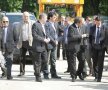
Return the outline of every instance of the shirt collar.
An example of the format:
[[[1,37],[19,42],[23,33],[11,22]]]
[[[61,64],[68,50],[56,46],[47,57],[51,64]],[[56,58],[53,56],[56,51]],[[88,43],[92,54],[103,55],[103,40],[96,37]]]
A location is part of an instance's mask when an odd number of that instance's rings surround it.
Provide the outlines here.
[[[99,26],[99,29],[102,25],[101,24],[98,26],[95,27],[98,28]]]
[[[55,23],[50,21],[50,23],[54,25],[54,24]]]
[[[76,24],[75,25],[78,29],[78,25]]]

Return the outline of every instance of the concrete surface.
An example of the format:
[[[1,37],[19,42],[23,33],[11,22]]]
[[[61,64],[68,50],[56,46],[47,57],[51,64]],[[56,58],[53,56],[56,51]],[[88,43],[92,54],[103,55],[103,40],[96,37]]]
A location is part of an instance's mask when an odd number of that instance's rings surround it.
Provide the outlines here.
[[[75,81],[77,82],[71,82],[71,79],[69,73],[64,73],[64,70],[65,72],[67,68],[67,64],[66,60],[62,60],[60,57],[60,60],[57,60],[57,69],[58,75],[62,77],[62,79],[51,79],[51,76],[49,80],[47,80],[43,79],[43,83],[42,81],[41,83],[39,82],[35,82],[35,78],[33,74],[34,73],[33,68],[33,66],[31,65],[26,65],[26,67],[25,76],[21,77],[16,76],[19,74],[19,65],[15,65],[15,64],[13,65],[12,70],[13,80],[6,80],[6,78],[2,79],[0,77],[0,90],[76,90],[74,89],[78,90],[82,90],[80,89],[85,90],[108,90],[108,71],[105,71],[106,67],[107,69],[108,63],[108,59],[107,59],[108,57],[106,57],[105,60],[105,66],[103,74],[102,82],[96,82],[94,81],[94,77],[90,76],[88,77],[83,81],[79,80],[79,78]],[[1,70],[0,73],[1,75]],[[43,74],[42,77],[43,78]]]

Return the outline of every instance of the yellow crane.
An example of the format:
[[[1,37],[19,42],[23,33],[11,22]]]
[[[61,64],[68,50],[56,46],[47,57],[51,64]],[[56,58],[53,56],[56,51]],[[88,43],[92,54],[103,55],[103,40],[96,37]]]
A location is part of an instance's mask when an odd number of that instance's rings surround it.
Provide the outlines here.
[[[38,0],[39,8],[39,14],[43,12],[44,12],[44,6],[47,4],[52,4],[52,5],[56,4],[60,4],[73,5],[74,6],[74,10],[75,10],[77,16],[82,16],[83,8],[84,0]]]

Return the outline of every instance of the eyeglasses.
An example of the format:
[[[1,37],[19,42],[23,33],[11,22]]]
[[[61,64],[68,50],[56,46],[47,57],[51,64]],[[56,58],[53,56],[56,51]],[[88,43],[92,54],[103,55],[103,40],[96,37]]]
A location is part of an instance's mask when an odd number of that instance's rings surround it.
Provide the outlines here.
[[[3,23],[8,23],[10,21],[3,21]]]

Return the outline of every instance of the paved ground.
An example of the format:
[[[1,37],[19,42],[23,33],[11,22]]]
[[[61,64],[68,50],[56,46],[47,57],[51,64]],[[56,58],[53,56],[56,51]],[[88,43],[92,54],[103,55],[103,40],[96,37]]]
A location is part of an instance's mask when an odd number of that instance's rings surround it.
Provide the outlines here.
[[[0,90],[76,90],[74,89],[81,90],[79,89],[86,90],[108,90],[108,71],[105,71],[105,68],[104,70],[102,82],[98,83],[100,82],[93,82],[94,78],[90,76],[85,79],[84,81],[80,81],[79,78],[75,81],[77,82],[71,82],[71,79],[69,74],[65,74],[64,71],[66,71],[67,66],[67,62],[64,60],[57,60],[57,67],[58,75],[62,77],[62,78],[60,81],[59,79],[57,80],[54,79],[46,80],[44,78],[42,83],[38,82],[35,82],[35,78],[33,74],[33,66],[31,65],[26,65],[26,71],[25,76],[21,77],[17,77],[17,76],[19,73],[19,65],[13,65],[12,71],[13,79],[14,80],[9,80],[11,81],[4,79],[0,79]],[[105,62],[105,66],[107,66],[108,60],[106,57]],[[1,70],[0,73],[1,75]]]

